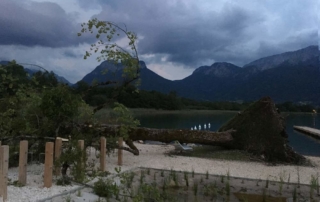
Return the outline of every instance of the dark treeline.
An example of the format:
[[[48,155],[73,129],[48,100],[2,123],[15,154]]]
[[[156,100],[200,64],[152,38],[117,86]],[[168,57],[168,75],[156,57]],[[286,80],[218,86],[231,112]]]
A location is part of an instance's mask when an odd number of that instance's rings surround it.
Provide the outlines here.
[[[179,97],[175,91],[172,91],[168,94],[164,94],[159,92],[153,91],[148,91],[140,90],[137,92],[134,86],[130,86],[121,92],[116,100],[111,100],[114,94],[114,88],[110,87],[93,88],[89,90],[89,85],[82,81],[77,83],[76,92],[83,94],[83,97],[87,104],[92,106],[96,106],[100,105],[109,101],[112,102],[116,101],[123,104],[129,108],[147,108],[169,110],[195,109],[198,110],[232,110],[239,111],[244,109],[248,107],[252,102],[234,102],[224,101],[220,102],[200,101]],[[292,102],[286,102],[284,103],[277,104],[277,108],[282,112],[312,112],[316,107],[309,105],[296,104]],[[319,107],[317,111],[320,111]]]
[[[181,110],[185,109],[206,110],[229,110],[240,111],[248,107],[253,102],[236,102],[224,101],[218,102],[200,101],[179,97],[175,91],[172,91],[168,94],[164,94],[159,92],[153,91],[136,90],[135,86],[129,86],[121,91],[120,93],[115,96],[115,92],[118,93],[120,91],[115,91],[113,87],[96,87],[92,88],[86,83],[82,81],[77,83],[76,87],[71,87],[70,91],[76,94],[80,94],[86,103],[94,107],[107,103],[111,105],[115,102],[118,102],[123,104],[129,108],[147,108],[167,110]],[[7,73],[11,73],[15,77],[20,79],[20,84],[24,83],[39,86],[55,87],[59,84],[53,72],[40,72],[33,73],[32,78],[29,71],[27,76],[25,71],[23,71],[23,67],[18,65],[11,65],[11,68],[7,69]],[[298,104],[291,102],[285,102],[283,103],[277,104],[277,108],[282,112],[312,112],[314,109],[319,112],[320,111],[320,107],[315,107],[309,104]]]
[[[185,109],[206,110],[231,110],[240,111],[248,107],[252,102],[236,102],[224,101],[218,102],[202,101],[198,101],[185,98],[179,97],[176,92],[172,91],[168,94],[164,94],[156,91],[145,91],[141,90],[138,92],[134,86],[129,86],[116,95],[119,91],[115,91],[113,87],[96,87],[92,88],[86,83],[80,80],[75,87],[71,87],[70,92],[81,95],[85,102],[91,106],[95,107],[107,103],[113,104],[115,101],[123,104],[129,108],[147,108],[169,110],[181,110]],[[22,84],[22,83],[40,86],[55,87],[59,84],[53,72],[40,72],[33,73],[32,78],[29,72],[29,77],[27,76],[25,71],[23,71],[23,67],[18,65],[11,65],[11,68],[7,69],[7,74],[11,73],[15,77],[20,79],[19,83]],[[312,112],[314,109],[319,112],[320,110],[320,106],[316,107],[309,104],[298,104],[291,102],[285,102],[283,103],[277,104],[277,108],[282,112]]]

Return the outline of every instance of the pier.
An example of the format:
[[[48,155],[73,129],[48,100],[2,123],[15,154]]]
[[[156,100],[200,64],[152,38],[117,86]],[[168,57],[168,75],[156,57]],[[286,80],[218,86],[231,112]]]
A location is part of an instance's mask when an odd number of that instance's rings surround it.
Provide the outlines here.
[[[299,131],[316,139],[320,139],[320,130],[318,129],[313,128],[304,126],[293,126],[295,130]]]

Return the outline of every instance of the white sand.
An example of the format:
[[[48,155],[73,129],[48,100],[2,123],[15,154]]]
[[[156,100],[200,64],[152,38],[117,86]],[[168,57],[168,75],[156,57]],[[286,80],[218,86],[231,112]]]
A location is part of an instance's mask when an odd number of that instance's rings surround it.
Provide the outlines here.
[[[206,173],[207,171],[211,174],[219,174],[226,175],[227,171],[229,170],[231,176],[258,179],[262,179],[279,180],[279,174],[285,172],[286,176],[290,175],[290,182],[297,182],[297,166],[278,165],[276,166],[268,166],[262,163],[216,160],[196,158],[191,157],[173,156],[164,155],[167,152],[175,148],[171,145],[148,145],[136,143],[136,145],[140,151],[140,155],[136,156],[126,151],[123,152],[123,164],[120,169],[123,171],[138,167],[146,167],[171,170],[170,169],[186,171],[190,171],[194,170],[197,173]],[[54,185],[49,189],[43,187],[43,164],[35,165],[28,165],[27,186],[23,187],[8,186],[8,201],[11,202],[32,202],[58,194],[78,187],[77,185],[69,186],[58,186]],[[317,175],[320,170],[320,157],[308,157],[316,166],[314,167],[305,167],[299,166],[300,179],[300,183],[309,184],[312,175]],[[114,167],[119,167],[117,164],[117,152],[107,157],[107,170],[112,173],[115,173]],[[18,179],[18,168],[13,168],[9,170],[9,178],[12,182]],[[95,153],[93,148],[88,159],[95,159]],[[99,159],[96,159],[96,165],[99,166]]]

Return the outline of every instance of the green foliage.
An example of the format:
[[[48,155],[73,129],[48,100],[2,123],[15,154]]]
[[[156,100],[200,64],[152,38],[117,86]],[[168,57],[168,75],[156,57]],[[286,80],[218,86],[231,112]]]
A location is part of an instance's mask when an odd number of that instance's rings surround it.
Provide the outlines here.
[[[119,192],[119,187],[114,183],[110,179],[104,180],[100,178],[97,182],[94,183],[94,185],[93,189],[94,193],[100,197],[103,197],[110,198],[117,195]]]
[[[52,88],[44,91],[42,98],[42,101],[40,105],[40,108],[45,116],[50,117],[50,119],[55,121],[59,123],[60,122],[68,121],[78,114],[78,107],[80,104],[80,98],[70,92],[70,90],[67,86],[63,85],[60,85],[56,88]]]
[[[112,123],[120,126],[117,133],[118,133],[118,137],[122,137],[125,139],[124,140],[128,138],[128,132],[131,127],[136,127],[140,124],[138,120],[136,120],[130,110],[123,105],[119,103],[115,103],[115,108],[114,106],[113,110],[111,114]],[[116,137],[113,139],[109,138],[109,142],[113,142],[113,146],[114,145],[118,138]]]
[[[194,196],[197,196],[198,192],[198,183],[196,182],[194,182],[193,190]]]
[[[71,174],[76,182],[84,182],[86,179],[85,171],[87,166],[86,161],[87,159],[85,150],[82,150],[79,146],[77,141],[71,141],[65,151],[61,154],[60,158],[54,163],[57,165],[62,165],[63,163],[67,163],[71,168]]]
[[[82,28],[78,35],[81,36],[86,33],[95,34],[97,40],[96,43],[91,44],[90,50],[85,52],[84,59],[86,59],[94,53],[99,53],[97,59],[99,62],[105,60],[114,62],[116,64],[122,64],[124,67],[122,76],[125,78],[124,85],[123,83],[122,88],[131,83],[139,78],[140,71],[140,67],[137,49],[136,46],[137,37],[135,33],[127,30],[126,26],[122,27],[118,25],[108,21],[101,21],[95,18],[90,20],[86,23],[81,24]],[[117,41],[124,38],[128,42],[127,46],[123,46],[119,45]],[[107,82],[102,84],[105,85],[109,83]],[[93,84],[94,87],[99,84]],[[140,82],[136,82],[136,86],[137,84]]]
[[[297,200],[297,191],[295,186],[292,194],[293,202],[296,202]]]
[[[52,71],[51,72],[45,71],[46,72],[41,71],[37,71],[39,72],[34,73],[32,77],[33,80],[37,86],[40,86],[44,88],[47,87],[56,87],[58,85],[58,81],[56,77]]]
[[[111,22],[105,21],[99,21],[96,17],[95,19],[90,20],[86,23],[81,24],[82,28],[78,36],[80,36],[85,33],[90,32],[91,34],[96,33],[97,42],[91,45],[90,51],[86,51],[84,59],[91,56],[93,52],[96,53],[99,51],[100,55],[101,56],[97,57],[98,61],[104,60],[119,61],[119,60],[124,61],[130,66],[132,62],[131,60],[132,56],[137,57],[137,52],[135,44],[137,38],[136,34],[127,30],[126,27],[123,28]],[[117,44],[116,41],[122,38],[124,36],[128,40],[128,44],[129,48],[125,49]]]
[[[189,187],[189,183],[188,172],[186,171],[184,171],[184,177],[186,184],[187,187]]]
[[[6,137],[7,143],[13,140],[17,141],[13,137],[25,135],[32,137],[44,137],[65,136],[77,133],[74,129],[80,118],[87,121],[92,121],[92,109],[90,113],[88,107],[79,96],[72,93],[68,86],[62,85],[55,85],[56,81],[53,73],[46,73],[39,72],[31,79],[27,75],[22,66],[17,65],[13,62],[4,67],[0,67],[1,78],[0,89],[0,138]],[[36,142],[30,141],[30,148]],[[67,131],[62,131],[61,128],[68,129]],[[87,116],[84,119],[84,111]],[[17,144],[13,142],[11,144]]]
[[[57,178],[56,185],[62,186],[66,186],[71,184],[70,178],[64,177],[62,177],[58,179]]]
[[[25,185],[22,184],[17,180],[13,182],[12,185],[18,187],[23,187]]]
[[[8,64],[9,65],[1,66],[0,64],[0,98],[3,98],[9,96],[14,96],[19,90],[23,89],[26,85],[31,83],[28,79],[27,74],[22,66],[15,63],[17,62],[13,61]]]

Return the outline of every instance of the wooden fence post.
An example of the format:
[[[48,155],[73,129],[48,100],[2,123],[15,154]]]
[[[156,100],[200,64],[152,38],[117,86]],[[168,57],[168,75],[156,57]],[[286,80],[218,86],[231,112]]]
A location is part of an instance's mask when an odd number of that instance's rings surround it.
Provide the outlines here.
[[[122,149],[118,149],[118,165],[121,166],[122,166],[123,162],[123,150]],[[119,137],[118,142],[119,147],[123,147],[123,138],[121,137]]]
[[[62,149],[62,139],[59,137],[57,137],[55,141],[55,151],[54,155],[55,157],[55,161],[58,161],[61,155]],[[55,170],[55,174],[56,176],[60,176],[61,174],[61,166],[57,164],[56,165]]]
[[[27,175],[27,171],[28,153],[28,141],[26,140],[22,140],[24,141],[20,141],[20,145],[19,160],[19,180],[18,180],[21,185],[26,185]]]
[[[105,137],[101,137],[100,142],[101,143],[100,146],[100,170],[103,172],[107,171],[106,170],[106,139]]]
[[[78,145],[81,151],[83,152],[84,148],[84,140],[78,140]],[[83,169],[85,163],[84,160],[84,156],[82,156],[80,164]]]
[[[0,147],[1,164],[0,166],[2,171],[0,172],[2,173],[0,179],[1,179],[0,184],[1,185],[0,188],[1,194],[3,201],[7,201],[7,191],[8,173],[9,155],[9,146],[5,145]]]
[[[44,187],[49,188],[52,186],[52,181],[53,163],[53,153],[54,143],[52,142],[46,142],[45,151],[45,161],[44,178]]]

